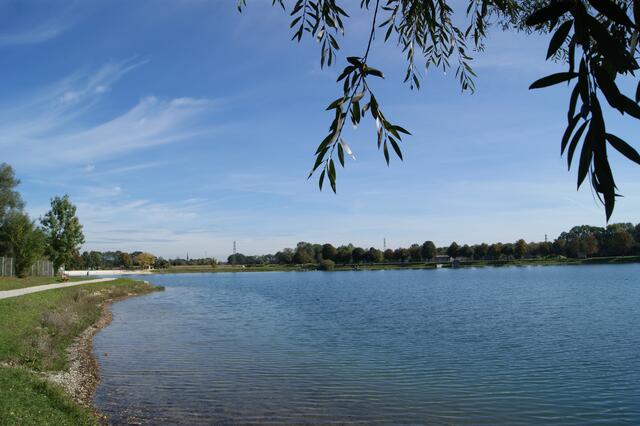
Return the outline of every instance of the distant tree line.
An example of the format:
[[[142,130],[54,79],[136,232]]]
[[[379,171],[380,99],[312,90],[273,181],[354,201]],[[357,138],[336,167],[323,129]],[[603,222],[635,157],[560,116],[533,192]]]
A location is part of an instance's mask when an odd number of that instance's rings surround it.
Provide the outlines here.
[[[130,269],[162,268],[168,266],[168,262],[162,258],[146,252],[136,251],[131,253],[120,251],[85,251],[81,254],[76,251],[70,264],[70,269],[81,270]]]
[[[183,258],[167,259],[162,257],[158,257],[150,253],[141,251],[127,252],[119,251],[85,251],[81,253],[76,252],[71,263],[71,269],[83,270],[87,269],[92,270],[121,269],[144,269],[150,267],[157,269],[163,269],[172,266],[214,266],[218,264],[215,258],[181,259]]]
[[[300,241],[295,248],[286,248],[274,254],[250,256],[239,253],[229,256],[227,260],[228,264],[245,265],[274,264],[317,264],[329,270],[333,264],[394,263],[424,262],[433,261],[438,256],[446,256],[453,259],[472,260],[509,260],[513,259],[558,257],[577,258],[612,256],[640,255],[640,224],[634,225],[630,223],[617,223],[602,227],[584,225],[574,227],[567,232],[563,232],[552,242],[527,242],[523,239],[506,243],[499,242],[490,244],[486,243],[471,245],[454,242],[445,247],[438,247],[431,241],[400,248],[382,250],[372,247],[367,249],[349,244],[336,247],[331,244],[314,244]]]
[[[70,264],[80,245],[84,243],[84,237],[81,225],[76,215],[76,208],[70,201],[67,195],[51,199],[51,208],[44,216],[39,219],[39,224],[24,211],[25,204],[20,194],[16,189],[20,182],[16,177],[13,168],[5,163],[0,163],[0,255],[14,258],[15,275],[19,277],[25,277],[32,265],[40,259],[46,259],[52,261],[55,271]]]

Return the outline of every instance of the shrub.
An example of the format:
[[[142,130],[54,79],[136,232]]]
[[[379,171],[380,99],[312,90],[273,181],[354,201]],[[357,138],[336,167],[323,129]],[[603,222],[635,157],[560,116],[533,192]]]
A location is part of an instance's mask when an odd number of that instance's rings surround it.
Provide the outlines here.
[[[334,269],[335,267],[335,262],[331,260],[323,260],[320,262],[319,269],[325,271],[330,271]]]
[[[8,214],[0,230],[0,239],[5,241],[10,250],[10,254],[15,258],[15,272],[18,277],[23,278],[27,276],[30,268],[42,255],[44,250],[44,234],[37,227],[27,214],[18,211],[14,211]]]

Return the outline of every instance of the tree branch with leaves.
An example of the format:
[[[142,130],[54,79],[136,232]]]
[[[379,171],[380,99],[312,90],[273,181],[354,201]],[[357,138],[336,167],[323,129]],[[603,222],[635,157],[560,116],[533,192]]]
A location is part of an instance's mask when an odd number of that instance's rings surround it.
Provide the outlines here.
[[[640,120],[640,83],[633,99],[621,92],[616,81],[619,76],[634,76],[638,66],[637,58],[640,23],[640,0],[469,0],[464,12],[468,22],[463,29],[454,23],[454,9],[447,0],[360,0],[358,8],[371,14],[370,34],[363,56],[346,56],[347,64],[336,80],[342,84],[342,95],[326,107],[334,114],[328,133],[316,149],[315,162],[309,177],[317,173],[321,190],[325,179],[329,180],[332,191],[336,191],[336,159],[344,167],[344,157],[352,152],[342,135],[347,118],[356,126],[369,114],[376,127],[378,149],[382,150],[387,166],[390,162],[389,145],[401,160],[402,135],[409,135],[408,131],[387,119],[369,83],[369,78],[384,78],[383,73],[369,64],[369,54],[378,31],[384,31],[384,42],[394,41],[405,57],[406,67],[404,81],[412,89],[420,89],[422,73],[434,67],[445,72],[453,67],[462,91],[474,92],[476,75],[471,66],[472,54],[483,50],[488,29],[495,25],[503,30],[551,33],[546,59],[566,62],[569,70],[542,78],[532,84],[530,89],[538,89],[562,83],[575,83],[569,98],[566,129],[561,139],[561,154],[566,156],[569,169],[578,162],[577,184],[578,189],[588,178],[593,190],[605,209],[607,220],[612,216],[618,194],[608,156],[608,149],[612,148],[640,165],[640,154],[621,138],[608,131],[603,114],[603,98],[609,107]],[[307,33],[320,43],[320,67],[335,65],[340,47],[337,39],[345,34],[345,20],[350,16],[337,0],[297,0],[289,10],[293,39],[300,42]],[[272,0],[272,4],[288,10],[284,0]],[[238,0],[238,10],[246,6],[246,0]]]

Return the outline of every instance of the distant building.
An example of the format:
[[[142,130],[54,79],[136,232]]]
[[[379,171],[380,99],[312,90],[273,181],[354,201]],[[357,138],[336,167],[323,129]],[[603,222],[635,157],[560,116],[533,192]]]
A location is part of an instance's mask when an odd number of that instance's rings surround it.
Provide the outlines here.
[[[447,255],[437,255],[434,259],[435,262],[438,263],[447,263],[451,262],[451,257]]]

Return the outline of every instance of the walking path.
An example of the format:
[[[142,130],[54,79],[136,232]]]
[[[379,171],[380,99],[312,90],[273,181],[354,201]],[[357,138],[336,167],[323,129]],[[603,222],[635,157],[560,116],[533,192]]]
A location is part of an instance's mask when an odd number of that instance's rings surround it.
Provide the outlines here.
[[[0,299],[10,298],[43,291],[74,286],[85,284],[106,282],[115,280],[117,278],[101,278],[97,279],[70,282],[64,283],[57,283],[23,288],[4,291],[0,291]]]

